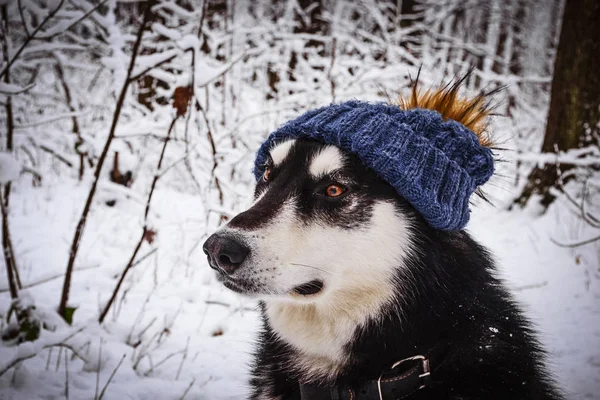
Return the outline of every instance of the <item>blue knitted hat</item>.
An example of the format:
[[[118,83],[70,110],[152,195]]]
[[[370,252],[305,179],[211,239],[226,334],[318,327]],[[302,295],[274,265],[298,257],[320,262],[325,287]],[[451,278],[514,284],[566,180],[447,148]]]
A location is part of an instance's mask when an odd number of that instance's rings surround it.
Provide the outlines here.
[[[444,120],[438,111],[417,108],[403,111],[400,107],[382,103],[371,103],[359,101],[349,101],[312,110],[285,124],[272,133],[259,149],[256,157],[254,173],[257,180],[262,176],[269,152],[276,144],[288,139],[311,138],[340,148],[348,152],[356,154],[365,165],[394,187],[399,194],[412,204],[432,227],[442,230],[459,230],[465,227],[469,219],[469,198],[478,186],[483,184],[492,176],[494,169],[492,151],[481,144],[477,135],[460,123],[450,119]]]

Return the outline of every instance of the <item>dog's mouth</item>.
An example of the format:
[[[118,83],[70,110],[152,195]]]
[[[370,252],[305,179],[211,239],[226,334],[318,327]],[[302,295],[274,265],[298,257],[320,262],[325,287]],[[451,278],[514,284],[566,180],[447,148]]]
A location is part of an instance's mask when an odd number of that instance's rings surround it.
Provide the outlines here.
[[[309,296],[317,294],[323,290],[324,286],[323,281],[319,280],[313,280],[306,283],[295,287],[292,291],[293,294],[303,296]]]
[[[227,288],[237,293],[242,294],[250,294],[255,292],[256,288],[250,283],[243,280],[238,280],[218,274],[217,279]]]

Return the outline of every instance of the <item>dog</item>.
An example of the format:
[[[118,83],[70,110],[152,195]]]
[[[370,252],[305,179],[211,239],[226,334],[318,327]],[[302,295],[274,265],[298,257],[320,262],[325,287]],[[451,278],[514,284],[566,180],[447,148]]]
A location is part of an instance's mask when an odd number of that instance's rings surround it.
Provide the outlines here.
[[[544,364],[544,353],[529,322],[498,278],[490,254],[464,230],[447,231],[434,228],[394,187],[372,170],[356,154],[311,138],[298,138],[280,141],[270,147],[256,186],[254,204],[233,218],[206,241],[203,248],[219,281],[230,290],[259,300],[263,323],[253,363],[250,398],[254,400],[323,399],[503,399],[561,399],[562,395],[551,379]]]

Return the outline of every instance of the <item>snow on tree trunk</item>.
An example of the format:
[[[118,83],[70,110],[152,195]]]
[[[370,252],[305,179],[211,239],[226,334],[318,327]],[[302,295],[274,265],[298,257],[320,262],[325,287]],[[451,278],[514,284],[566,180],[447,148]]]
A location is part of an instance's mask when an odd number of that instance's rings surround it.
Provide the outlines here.
[[[567,0],[564,11],[562,29],[556,56],[551,92],[551,99],[542,151],[544,153],[549,153],[577,148],[591,144],[598,145],[600,114],[600,75],[597,70],[600,63],[600,25],[597,20],[600,10],[600,2],[593,0]],[[559,176],[556,165],[546,165],[542,167],[536,167],[529,177],[529,182],[516,202],[523,206],[535,192],[542,195],[541,204],[547,207],[556,197],[549,191],[557,182]],[[563,172],[573,166],[568,164],[561,164],[559,169]]]

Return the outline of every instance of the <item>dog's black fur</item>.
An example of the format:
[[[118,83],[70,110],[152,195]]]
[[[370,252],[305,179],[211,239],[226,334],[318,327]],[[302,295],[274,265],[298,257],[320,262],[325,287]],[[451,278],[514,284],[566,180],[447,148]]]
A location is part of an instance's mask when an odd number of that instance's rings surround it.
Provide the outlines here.
[[[354,189],[365,204],[353,219],[343,218],[343,212],[335,210],[335,203],[325,204],[319,213],[349,229],[368,221],[371,210],[369,202],[375,199],[393,202],[399,214],[411,220],[410,231],[414,248],[404,265],[396,267],[396,300],[380,312],[379,317],[356,329],[353,340],[345,348],[350,360],[333,379],[322,384],[356,386],[362,382],[375,379],[396,361],[419,354],[430,357],[432,382],[430,386],[411,395],[406,399],[497,399],[508,400],[531,399],[561,399],[562,395],[554,386],[544,366],[544,354],[528,321],[495,274],[495,267],[488,252],[465,231],[447,232],[433,229],[423,219],[391,186],[363,167],[357,157],[348,154],[343,173],[352,177]],[[253,390],[252,399],[299,399],[299,383],[311,378],[292,368],[298,356],[297,350],[282,340],[272,329],[265,311],[265,305],[261,303],[264,325],[259,337],[251,383]],[[230,222],[248,228],[270,218],[283,198],[291,193],[313,193],[305,187],[313,184],[301,165],[323,145],[300,139],[283,164],[273,171],[272,187],[267,195],[252,208]],[[309,219],[314,208],[313,201],[308,194],[300,200],[299,209],[307,213]],[[262,181],[257,188],[257,194],[265,189]]]

